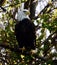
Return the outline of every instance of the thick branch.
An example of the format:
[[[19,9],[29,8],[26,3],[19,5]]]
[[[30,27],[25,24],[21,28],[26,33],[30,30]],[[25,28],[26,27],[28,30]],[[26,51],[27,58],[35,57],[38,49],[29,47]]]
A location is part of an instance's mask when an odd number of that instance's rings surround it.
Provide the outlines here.
[[[33,19],[34,19],[35,15],[36,6],[38,2],[39,1],[31,0],[30,5],[30,18]]]
[[[24,9],[28,9],[30,4],[30,0],[27,0],[24,4]]]

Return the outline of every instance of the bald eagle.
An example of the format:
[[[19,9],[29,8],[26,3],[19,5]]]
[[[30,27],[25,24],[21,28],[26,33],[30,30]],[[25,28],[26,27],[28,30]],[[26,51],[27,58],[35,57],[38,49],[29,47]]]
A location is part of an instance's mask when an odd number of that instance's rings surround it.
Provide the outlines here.
[[[26,12],[24,11],[19,11],[17,14],[17,21],[18,21],[15,26],[15,32],[16,38],[20,49],[21,48],[25,47],[26,51],[27,50],[35,49],[35,42],[36,38],[35,31],[35,25],[34,24],[26,14]]]

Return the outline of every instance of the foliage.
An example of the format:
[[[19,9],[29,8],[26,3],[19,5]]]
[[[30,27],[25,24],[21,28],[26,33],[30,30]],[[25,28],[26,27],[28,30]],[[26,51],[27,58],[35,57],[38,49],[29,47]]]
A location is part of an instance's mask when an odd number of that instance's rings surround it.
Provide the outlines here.
[[[57,62],[55,62],[57,57],[57,50],[56,52],[57,48],[57,9],[53,7],[52,3],[48,3],[49,5],[49,9],[47,12],[48,7],[42,11],[41,12],[38,16],[38,19],[37,17],[36,21],[38,24],[36,27],[36,45],[37,49],[38,49],[36,54],[34,54],[28,51],[26,51],[28,53],[25,53],[25,50],[24,53],[25,54],[20,53],[18,50],[18,44],[16,40],[14,31],[15,27],[16,21],[13,16],[14,16],[14,13],[16,13],[12,10],[18,9],[19,6],[20,8],[21,3],[25,2],[24,3],[28,1],[26,0],[3,0],[7,2],[4,3],[3,1],[3,4],[0,5],[1,6],[5,8],[6,10],[6,11],[5,13],[3,9],[0,9],[1,16],[0,19],[0,24],[1,22],[3,23],[3,27],[0,27],[0,58],[1,60],[0,65],[7,65],[5,64],[10,65],[40,65],[38,64],[45,65],[52,65],[53,62],[53,64],[54,65],[54,63],[57,63]],[[55,58],[55,61],[51,60],[54,58]],[[49,33],[47,35],[47,29]],[[33,19],[32,19],[34,23],[34,19],[32,16]],[[10,6],[7,6],[8,5]],[[38,32],[39,31],[41,32]]]

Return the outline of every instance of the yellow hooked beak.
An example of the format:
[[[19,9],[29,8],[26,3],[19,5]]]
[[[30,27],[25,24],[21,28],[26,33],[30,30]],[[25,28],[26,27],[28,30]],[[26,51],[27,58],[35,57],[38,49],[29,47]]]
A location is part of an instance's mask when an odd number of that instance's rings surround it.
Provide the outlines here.
[[[27,15],[31,15],[30,14],[29,10],[24,9],[26,10],[22,11]]]
[[[30,12],[28,11],[27,10],[26,15],[30,15]]]

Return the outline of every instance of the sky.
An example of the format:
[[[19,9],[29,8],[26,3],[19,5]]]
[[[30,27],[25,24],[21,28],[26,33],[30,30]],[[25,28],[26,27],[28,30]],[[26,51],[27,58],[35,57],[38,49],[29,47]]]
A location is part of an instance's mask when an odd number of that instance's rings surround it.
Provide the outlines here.
[[[35,16],[37,16],[40,12],[40,11],[44,9],[44,8],[48,3],[49,0],[40,0],[42,1],[39,0],[37,7],[36,6],[36,11]]]

